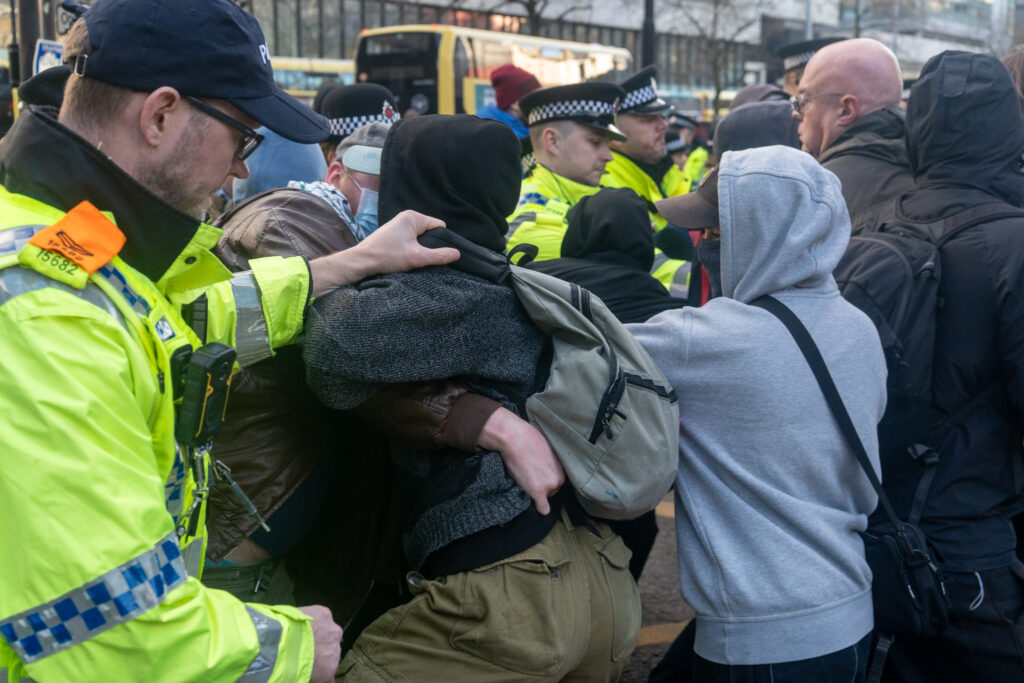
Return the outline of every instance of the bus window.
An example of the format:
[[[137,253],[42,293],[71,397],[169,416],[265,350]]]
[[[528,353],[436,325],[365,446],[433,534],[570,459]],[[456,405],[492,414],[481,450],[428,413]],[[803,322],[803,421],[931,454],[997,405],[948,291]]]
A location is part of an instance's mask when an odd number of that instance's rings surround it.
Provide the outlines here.
[[[396,97],[402,114],[411,109],[421,114],[438,113],[437,77],[440,34],[425,32],[400,32],[387,34],[363,36],[359,43],[357,62],[358,82],[371,82],[386,86]]]
[[[474,45],[478,68],[475,77],[490,79],[492,73],[496,68],[514,61],[511,47],[496,40],[474,39]]]
[[[290,95],[309,105],[318,90],[325,85],[340,83],[348,85],[354,82],[354,66],[352,60],[306,58],[272,57],[271,61],[275,82]]]
[[[446,25],[410,25],[365,29],[359,39],[356,62],[357,81],[378,83],[387,87],[397,96],[403,113],[410,108],[421,113],[473,112],[494,99],[489,77],[495,68],[510,63],[531,73],[545,86],[569,84],[591,79],[619,81],[630,71],[632,58],[625,48],[591,44],[586,44],[501,32]]]

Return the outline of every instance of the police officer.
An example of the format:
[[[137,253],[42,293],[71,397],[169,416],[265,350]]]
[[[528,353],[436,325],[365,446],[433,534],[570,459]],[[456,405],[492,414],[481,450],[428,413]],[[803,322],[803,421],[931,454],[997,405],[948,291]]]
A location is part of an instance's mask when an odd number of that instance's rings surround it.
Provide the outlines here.
[[[826,46],[845,39],[841,37],[825,37],[785,44],[776,50],[777,56],[782,59],[784,72],[782,82],[782,88],[787,95],[794,97],[799,96],[799,86],[805,67],[817,51]]]
[[[59,120],[41,108],[25,110],[0,148],[0,398],[5,427],[0,434],[0,556],[0,680],[66,681],[71,680],[333,680],[342,633],[324,607],[297,608],[249,604],[200,584],[206,492],[213,472],[208,448],[181,448],[175,441],[176,363],[204,341],[184,322],[179,305],[202,298],[206,314],[205,339],[235,345],[241,365],[258,361],[298,336],[308,298],[383,269],[390,257],[398,269],[447,262],[456,254],[419,248],[414,236],[437,221],[408,213],[353,250],[307,262],[300,258],[253,259],[250,271],[232,275],[210,252],[221,231],[200,222],[213,193],[229,176],[246,177],[245,158],[261,141],[252,129],[260,124],[296,142],[317,142],[327,134],[326,122],[275,87],[265,40],[255,20],[228,0],[99,0],[73,28],[64,47],[72,70]]]
[[[314,110],[327,118],[330,126],[330,135],[320,144],[325,156],[325,160],[329,164],[337,158],[336,151],[339,144],[347,137],[365,125],[376,122],[390,125],[400,120],[397,99],[388,89],[381,85],[369,83],[359,83],[350,85],[337,84],[326,90],[314,101]]]
[[[646,200],[654,230],[660,230],[668,224],[655,207],[655,201],[687,193],[693,183],[667,156],[664,135],[668,125],[664,114],[671,106],[659,97],[656,90],[656,67],[648,66],[621,84],[625,96],[615,121],[627,139],[612,143],[613,158],[607,165],[600,185],[610,187],[628,187]],[[690,268],[688,262],[669,259],[658,251],[652,274],[666,285],[674,295],[686,297]]]
[[[615,111],[624,93],[618,86],[608,83],[584,83],[537,90],[524,96],[519,102],[529,125],[530,137],[537,162],[522,184],[520,200],[515,212],[509,218],[509,249],[526,242],[538,248],[537,261],[561,257],[561,246],[567,228],[566,212],[583,197],[596,193],[607,162],[611,160],[610,141],[625,138],[615,125]]]

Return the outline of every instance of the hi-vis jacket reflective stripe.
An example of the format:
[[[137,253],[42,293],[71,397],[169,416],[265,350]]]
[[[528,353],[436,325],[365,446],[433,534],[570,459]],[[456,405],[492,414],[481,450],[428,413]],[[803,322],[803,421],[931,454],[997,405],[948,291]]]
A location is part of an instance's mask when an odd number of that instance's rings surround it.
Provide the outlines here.
[[[298,335],[309,286],[307,265],[300,259],[254,260],[252,272],[233,278],[209,251],[221,232],[204,224],[159,281],[154,283],[116,256],[91,275],[27,242],[33,234],[65,216],[53,207],[0,188],[0,413],[6,417],[0,439],[0,633],[0,680],[71,681],[186,681],[308,681],[315,647],[307,617],[294,608],[244,604],[224,592],[207,589],[195,578],[203,548],[202,506],[192,510],[196,483],[173,440],[174,412],[169,354],[180,346],[200,343],[179,315],[178,306],[205,292],[210,300],[207,338],[238,345],[245,362],[254,362]],[[189,514],[200,514],[198,538],[178,537]],[[200,453],[197,472],[209,468],[208,457]]]
[[[566,214],[580,199],[598,192],[602,188],[582,184],[556,174],[540,164],[536,164],[530,176],[523,180],[519,203],[515,211],[508,219],[509,225],[508,244],[509,250],[522,243],[532,244],[539,249],[536,261],[560,258],[562,242],[567,229]]]
[[[665,227],[668,223],[656,210],[654,203],[662,199],[687,193],[690,189],[690,185],[680,169],[674,165],[667,171],[660,187],[653,179],[631,160],[619,152],[613,151],[613,160],[608,163],[601,181],[601,186],[612,187],[628,187],[647,200],[652,226],[656,231]],[[687,297],[690,269],[689,262],[667,258],[657,249],[652,275],[666,286],[674,296]]]

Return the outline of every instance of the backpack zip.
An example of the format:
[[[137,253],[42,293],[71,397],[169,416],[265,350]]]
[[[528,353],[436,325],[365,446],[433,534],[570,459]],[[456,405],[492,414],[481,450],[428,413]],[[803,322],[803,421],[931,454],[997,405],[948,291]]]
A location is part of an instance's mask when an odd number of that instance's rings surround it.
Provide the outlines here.
[[[669,400],[671,402],[677,402],[678,398],[674,389],[667,389],[653,381],[631,373],[624,373],[626,383],[641,388],[654,392],[661,398]]]

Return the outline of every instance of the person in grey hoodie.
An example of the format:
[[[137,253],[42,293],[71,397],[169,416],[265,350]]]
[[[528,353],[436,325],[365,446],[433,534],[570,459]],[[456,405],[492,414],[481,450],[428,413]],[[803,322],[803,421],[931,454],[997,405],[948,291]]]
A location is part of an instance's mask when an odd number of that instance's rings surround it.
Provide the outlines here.
[[[877,472],[878,466],[876,427],[884,411],[886,368],[878,336],[871,320],[841,297],[831,273],[845,250],[851,226],[838,179],[807,154],[783,145],[726,153],[719,166],[694,193],[658,202],[668,221],[689,228],[707,228],[698,249],[712,279],[720,278],[721,296],[700,307],[665,312],[629,328],[665,372],[679,396],[681,418],[676,498],[679,570],[683,594],[696,611],[694,681],[863,681],[873,624],[870,571],[859,534],[878,500],[844,439],[798,346],[778,318],[750,303],[766,294],[775,297],[799,317],[818,345]]]

